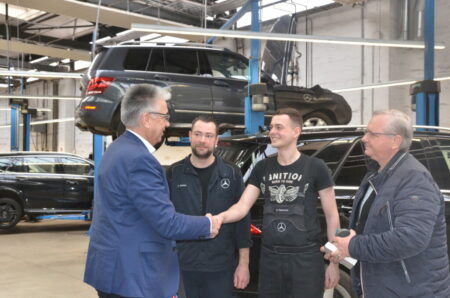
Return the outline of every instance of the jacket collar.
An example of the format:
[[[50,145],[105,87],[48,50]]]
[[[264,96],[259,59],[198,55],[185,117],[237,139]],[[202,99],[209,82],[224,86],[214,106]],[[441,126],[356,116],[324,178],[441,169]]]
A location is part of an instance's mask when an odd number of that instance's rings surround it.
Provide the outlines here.
[[[369,165],[370,173],[368,176],[367,182],[370,182],[377,192],[380,185],[393,174],[394,171],[398,166],[404,159],[408,154],[408,152],[404,150],[401,150],[396,153],[381,171],[379,171],[379,164],[375,162],[373,164]]]
[[[215,161],[216,165],[214,170],[212,174],[212,178],[216,178],[217,173],[219,177],[227,177],[228,175],[226,171],[225,172],[224,162],[221,158],[215,155]],[[189,154],[184,160],[184,165],[185,165],[184,169],[185,173],[194,175],[198,175],[192,164],[190,160],[191,154]],[[213,181],[213,179],[210,180]]]

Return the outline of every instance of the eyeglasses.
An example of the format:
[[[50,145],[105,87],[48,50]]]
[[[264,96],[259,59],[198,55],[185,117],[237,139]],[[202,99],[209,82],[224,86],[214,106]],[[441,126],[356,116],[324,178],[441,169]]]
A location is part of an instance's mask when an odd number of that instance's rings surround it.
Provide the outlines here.
[[[158,115],[164,118],[165,118],[166,121],[169,121],[170,119],[170,114],[168,113],[151,112],[150,112],[147,113],[151,114]]]
[[[216,137],[216,135],[214,134],[208,133],[202,134],[204,133],[196,131],[191,134],[196,138],[202,138],[203,136],[207,139],[210,140]]]
[[[370,136],[370,137],[383,136],[381,135],[388,136],[395,136],[398,134],[391,133],[377,132],[373,132],[369,130],[365,130],[364,133],[364,134]]]

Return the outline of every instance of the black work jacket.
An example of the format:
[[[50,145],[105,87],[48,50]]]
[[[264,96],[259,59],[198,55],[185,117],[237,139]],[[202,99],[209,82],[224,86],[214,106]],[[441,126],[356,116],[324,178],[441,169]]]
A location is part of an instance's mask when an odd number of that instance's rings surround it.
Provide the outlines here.
[[[222,225],[218,236],[213,239],[185,241],[177,241],[177,247],[181,269],[185,271],[193,271],[212,272],[225,270],[237,264],[237,249],[251,247],[250,230],[250,219],[248,215],[243,219],[236,223]],[[190,215],[201,215],[202,206],[201,202],[202,196],[202,187],[196,171],[191,164],[189,155],[184,159],[171,165],[167,170],[167,177],[170,190],[170,197],[177,212]],[[216,165],[212,172],[208,189],[208,197],[206,205],[206,212],[214,215],[226,210],[239,200],[244,188],[244,183],[240,171],[233,165],[223,161],[220,157],[216,157]]]

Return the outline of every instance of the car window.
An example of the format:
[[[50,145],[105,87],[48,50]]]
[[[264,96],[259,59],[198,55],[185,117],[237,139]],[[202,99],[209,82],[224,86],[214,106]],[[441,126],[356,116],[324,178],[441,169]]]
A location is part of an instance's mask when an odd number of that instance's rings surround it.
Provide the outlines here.
[[[440,138],[430,137],[429,141],[432,147],[427,150],[427,155],[428,161],[430,165],[430,171],[434,179],[441,189],[450,189],[450,139],[446,138]]]
[[[130,48],[125,58],[124,63],[124,69],[127,70],[134,70],[145,71],[146,69],[150,54],[151,50],[152,49],[144,48]]]
[[[213,77],[226,78],[231,78],[243,80],[248,80],[248,62],[241,58],[236,56],[230,55],[226,53],[220,52],[207,52],[207,58],[210,65]]]
[[[322,149],[323,148],[331,142],[331,140],[311,140],[313,141],[307,140],[309,141],[302,141],[297,145],[297,149],[301,152],[307,154],[305,155],[314,156],[317,151]]]
[[[147,69],[148,71],[161,72],[165,72],[163,50],[159,48],[153,48],[151,52],[151,55]]]
[[[430,168],[428,163],[427,160],[424,146],[422,144],[421,139],[417,138],[413,138],[409,151],[413,156],[427,168],[429,169]]]
[[[58,159],[55,157],[49,157],[33,156],[35,157],[29,156],[31,157],[24,157],[24,166],[27,170],[28,173],[49,173],[54,174],[59,173],[61,172],[59,162],[58,164]]]
[[[353,141],[352,139],[336,139],[338,140],[328,141],[328,144],[324,145],[320,148],[318,148],[317,152],[313,154],[313,156],[322,159],[326,163],[330,170],[334,173],[338,165],[342,159],[345,155]]]
[[[14,160],[11,158],[5,157],[1,157],[0,160],[0,173],[5,172],[12,172],[11,169],[14,165]]]
[[[164,49],[165,63],[165,72],[182,74],[193,75],[198,73],[199,66],[197,56],[197,51],[190,49]]]
[[[363,146],[360,140],[358,140],[353,147],[350,153],[347,157],[339,171],[338,175],[336,177],[335,182],[337,186],[359,186],[361,182],[367,171],[367,160],[364,154]]]
[[[62,157],[61,159],[63,171],[63,173],[67,174],[82,175],[92,175],[93,173],[93,166],[87,162],[80,159],[68,157]]]

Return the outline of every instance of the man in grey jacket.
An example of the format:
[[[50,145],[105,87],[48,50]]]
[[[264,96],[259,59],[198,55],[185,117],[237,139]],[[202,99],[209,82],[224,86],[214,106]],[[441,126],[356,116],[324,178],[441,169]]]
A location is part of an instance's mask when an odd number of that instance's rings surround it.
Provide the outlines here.
[[[362,182],[353,204],[353,210],[350,222],[351,234],[346,237],[336,237],[335,244],[338,248],[336,252],[327,255],[334,263],[345,257],[350,256],[360,261],[352,271],[353,286],[358,296],[367,298],[390,297],[450,297],[450,278],[443,196],[428,170],[407,151],[411,143],[413,132],[410,118],[404,113],[394,110],[375,112],[368,125],[363,139],[365,154],[373,160],[375,168],[369,170]]]

